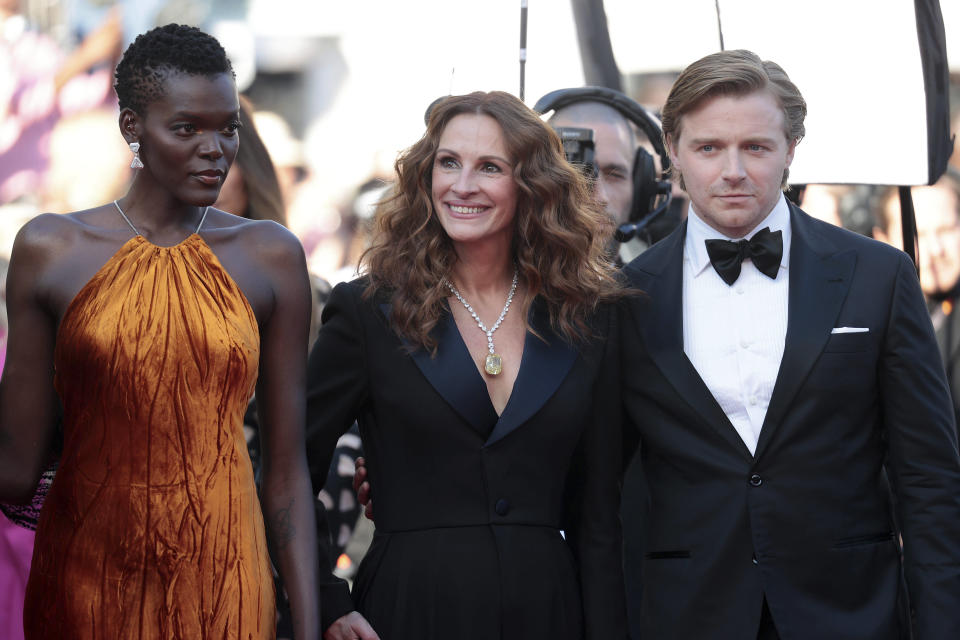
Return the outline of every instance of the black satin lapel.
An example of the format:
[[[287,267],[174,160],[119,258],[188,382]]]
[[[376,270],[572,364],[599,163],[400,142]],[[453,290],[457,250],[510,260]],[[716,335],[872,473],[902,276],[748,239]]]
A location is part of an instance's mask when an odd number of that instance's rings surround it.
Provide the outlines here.
[[[672,238],[676,246],[669,251],[669,262],[651,285],[649,318],[644,324],[645,341],[650,356],[679,395],[713,428],[728,442],[748,459],[752,457],[748,449],[722,409],[684,352],[683,343],[683,319],[682,302],[684,234],[678,234]]]
[[[434,333],[439,345],[436,358],[423,349],[414,350],[410,355],[426,379],[455,411],[474,429],[482,436],[487,437],[498,417],[489,398],[485,384],[470,355],[451,315],[446,313],[438,323]],[[389,319],[390,305],[380,304],[384,313]],[[409,343],[403,340],[404,345],[410,347]]]
[[[485,446],[495,443],[529,420],[554,394],[568,374],[577,358],[578,351],[552,332],[546,310],[536,306],[531,315],[531,324],[547,343],[528,332],[525,337],[520,369],[508,402]]]
[[[756,458],[760,457],[771,439],[802,384],[825,346],[849,290],[857,258],[854,249],[835,254],[829,246],[826,250],[811,224],[802,215],[792,213],[793,235],[789,268],[788,323],[783,357],[756,448]]]

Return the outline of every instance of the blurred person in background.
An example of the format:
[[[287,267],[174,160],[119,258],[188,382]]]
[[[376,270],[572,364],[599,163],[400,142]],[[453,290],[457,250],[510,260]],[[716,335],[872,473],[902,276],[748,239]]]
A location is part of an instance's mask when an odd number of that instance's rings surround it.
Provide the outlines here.
[[[810,184],[806,185],[792,185],[787,194],[787,198],[796,197],[795,203],[811,216],[868,237],[873,237],[875,222],[873,208],[877,187],[873,185],[853,184]]]
[[[327,195],[307,164],[304,153],[302,141],[296,137],[287,121],[278,113],[260,110],[255,112],[254,120],[266,147],[273,160],[287,212],[287,226],[300,240],[304,248],[310,272],[334,284],[337,271],[345,264],[346,254],[339,235],[343,222],[340,211],[335,207],[327,204]]]
[[[549,124],[555,128],[575,127],[589,129],[593,132],[594,150],[594,162],[597,171],[595,195],[618,226],[628,222],[635,222],[636,208],[640,205],[633,200],[637,192],[644,187],[637,182],[659,178],[661,161],[645,133],[620,110],[597,98],[591,98],[589,87],[564,91],[583,91],[582,97],[558,107],[548,119]],[[613,245],[624,263],[637,256],[651,243],[666,235],[678,225],[684,212],[682,193],[678,191],[674,196],[674,203],[649,224],[643,239],[635,237],[625,242]],[[609,89],[599,89],[633,110],[642,111],[643,107],[625,95]],[[639,175],[641,156],[648,156],[656,168],[653,176]]]
[[[224,182],[215,206],[240,217],[257,220],[272,220],[286,227],[286,215],[285,202],[277,172],[265,143],[259,134],[252,104],[246,96],[240,95],[240,117],[242,126],[239,130],[240,146],[234,163]]]
[[[54,430],[57,394],[62,404],[64,441],[60,466],[39,518],[23,620],[28,638],[197,637],[207,634],[273,639],[276,625],[266,535],[285,579],[295,615],[297,638],[317,637],[314,513],[303,447],[303,382],[309,314],[309,284],[300,245],[290,233],[270,221],[246,220],[212,208],[236,152],[239,104],[230,62],[216,39],[193,28],[170,24],[137,37],[116,69],[120,130],[134,155],[135,179],[123,199],[82,212],[40,216],[26,225],[15,242],[8,281],[8,311],[12,338],[0,386],[0,500],[25,500],[34,491]],[[266,437],[263,492],[265,527],[242,435],[242,415],[256,382]]]
[[[950,388],[957,417],[960,424],[960,313],[956,309],[960,292],[960,170],[949,167],[946,173],[932,186],[913,187],[911,191],[916,217],[920,283],[927,303]],[[875,237],[898,248],[903,246],[900,203],[897,187],[889,187],[881,194],[876,211]]]
[[[606,252],[610,222],[591,196],[586,179],[565,161],[558,136],[532,111],[510,94],[494,92],[447,97],[431,109],[426,134],[396,161],[397,187],[378,209],[372,247],[363,257],[367,276],[334,288],[308,368],[308,450],[314,477],[325,477],[336,440],[358,417],[377,505],[377,531],[350,594],[345,583],[328,576],[322,580],[323,625],[328,640],[363,638],[578,640],[584,637],[626,638],[618,517],[621,446],[616,398],[618,362],[610,301],[622,295]]]
[[[59,116],[54,77],[64,55],[55,41],[49,36],[34,29],[21,12],[19,0],[0,0],[0,205],[34,194],[40,190],[50,159],[49,149],[46,139]]]
[[[109,202],[122,196],[128,187],[132,171],[117,170],[129,162],[129,149],[121,137],[116,136],[117,112],[115,108],[99,107],[60,118],[51,132],[50,139],[51,164],[47,173],[39,203],[42,210],[63,213],[95,207],[105,201]],[[83,162],[77,162],[77,149],[86,150]]]

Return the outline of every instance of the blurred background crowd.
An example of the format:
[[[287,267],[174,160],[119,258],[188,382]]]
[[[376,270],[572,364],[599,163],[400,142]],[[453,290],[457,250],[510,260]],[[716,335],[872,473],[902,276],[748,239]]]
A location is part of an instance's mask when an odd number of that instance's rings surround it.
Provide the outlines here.
[[[518,1],[496,0],[505,9],[480,13],[460,7],[474,3],[407,1],[338,4],[311,0],[0,0],[0,277],[18,228],[38,213],[83,210],[121,197],[128,187],[130,154],[119,133],[112,71],[122,52],[137,34],[170,21],[195,25],[219,38],[233,62],[244,105],[240,152],[217,206],[241,216],[275,219],[295,233],[304,245],[319,307],[331,285],[353,277],[369,230],[374,206],[389,184],[397,151],[413,143],[423,131],[423,112],[436,96],[479,89],[515,90],[517,78],[492,75],[489,67],[517,67],[517,25],[502,28],[503,15],[518,17]],[[960,145],[955,145],[950,171],[934,186],[913,188],[917,216],[921,278],[956,399],[960,400],[960,381],[953,370],[960,357],[960,314],[953,313],[960,293]],[[573,13],[605,2],[533,2],[525,101],[530,105],[550,90],[593,82],[582,37],[578,42]],[[900,243],[899,200],[893,187],[842,184],[796,186],[791,194],[809,214],[896,245]],[[671,60],[639,72],[623,70],[620,89],[654,113],[658,111],[682,63]],[[347,517],[331,526],[336,543],[346,547],[359,510],[350,491],[323,498]],[[336,457],[332,474],[350,479],[358,440],[354,433],[344,443],[344,455]],[[951,75],[951,131],[960,131],[960,62]],[[960,29],[950,29],[954,12],[944,10],[949,52],[960,58]],[[451,25],[424,38],[405,28],[412,21]],[[15,545],[30,532],[2,524],[1,545]],[[607,1],[611,38],[622,38],[623,26],[614,21],[616,2]],[[468,30],[482,46],[463,52],[457,44]],[[7,332],[0,303],[0,371]],[[0,631],[6,628],[0,605]]]

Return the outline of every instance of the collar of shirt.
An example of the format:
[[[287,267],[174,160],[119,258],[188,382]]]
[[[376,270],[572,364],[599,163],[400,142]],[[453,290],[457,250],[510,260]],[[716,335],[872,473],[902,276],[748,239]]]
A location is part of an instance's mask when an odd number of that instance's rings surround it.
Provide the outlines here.
[[[685,258],[691,262],[693,277],[698,277],[711,265],[704,241],[712,239],[739,240],[727,237],[711,227],[696,214],[691,203],[688,208],[687,227],[685,242]],[[790,211],[783,193],[768,216],[752,229],[745,237],[749,240],[758,231],[768,226],[774,232],[778,230],[782,232],[783,251],[780,268],[784,270],[788,269],[791,239]]]

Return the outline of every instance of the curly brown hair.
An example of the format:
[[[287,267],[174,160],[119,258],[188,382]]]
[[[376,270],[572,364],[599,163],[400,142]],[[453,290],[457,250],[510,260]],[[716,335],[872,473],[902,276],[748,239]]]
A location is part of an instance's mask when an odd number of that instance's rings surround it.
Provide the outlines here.
[[[597,304],[623,295],[613,262],[606,249],[614,224],[595,199],[585,176],[566,161],[558,135],[538,115],[509,93],[494,91],[447,97],[432,104],[426,131],[420,140],[400,155],[395,164],[397,179],[390,196],[378,205],[372,243],[360,259],[368,275],[367,296],[385,294],[391,299],[391,326],[413,345],[435,352],[437,344],[430,334],[446,310],[445,301],[450,292],[443,282],[451,277],[457,255],[434,210],[432,199],[432,173],[439,141],[447,124],[459,114],[489,115],[500,125],[512,162],[518,193],[511,250],[519,272],[519,280],[527,292],[521,313],[526,320],[531,302],[537,297],[546,304],[553,330],[572,344],[590,336],[589,319]]]

